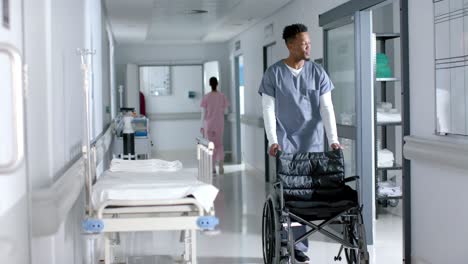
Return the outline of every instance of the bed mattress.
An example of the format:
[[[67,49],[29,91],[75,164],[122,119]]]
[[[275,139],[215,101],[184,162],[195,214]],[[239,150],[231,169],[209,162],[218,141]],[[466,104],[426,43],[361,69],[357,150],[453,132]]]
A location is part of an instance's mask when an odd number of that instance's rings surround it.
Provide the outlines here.
[[[150,200],[165,200],[178,199],[192,196],[208,211],[213,205],[214,200],[219,190],[214,186],[197,180],[197,169],[181,169],[177,171],[145,172],[113,172],[105,171],[93,187],[92,203],[95,209],[99,208],[104,202],[109,200],[136,201],[141,200],[145,201]]]

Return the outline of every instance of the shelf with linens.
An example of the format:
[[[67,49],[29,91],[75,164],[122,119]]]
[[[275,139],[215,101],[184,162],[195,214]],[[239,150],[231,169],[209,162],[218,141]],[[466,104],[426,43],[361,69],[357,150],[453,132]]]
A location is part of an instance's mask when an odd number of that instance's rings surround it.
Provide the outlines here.
[[[375,36],[376,49],[375,74],[375,86],[376,88],[374,101],[375,145],[375,205],[385,207],[396,207],[403,196],[402,189],[398,180],[394,177],[389,177],[389,171],[402,171],[402,166],[397,163],[397,155],[402,155],[396,151],[396,141],[395,137],[397,129],[402,129],[402,117],[401,112],[395,104],[397,100],[396,95],[393,90],[396,83],[401,80],[394,75],[389,58],[393,54],[388,55],[387,52],[391,50],[387,42],[392,41],[398,41],[400,36],[398,33],[377,33]],[[378,218],[378,208],[376,208],[376,218]],[[388,97],[387,94],[395,94]],[[393,68],[397,67],[396,63]]]

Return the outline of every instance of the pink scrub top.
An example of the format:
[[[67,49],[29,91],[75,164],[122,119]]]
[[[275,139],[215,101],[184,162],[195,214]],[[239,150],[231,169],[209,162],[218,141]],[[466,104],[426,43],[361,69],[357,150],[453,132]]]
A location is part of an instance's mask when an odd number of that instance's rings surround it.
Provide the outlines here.
[[[204,128],[205,138],[206,138],[214,143],[215,147],[213,157],[215,161],[224,160],[223,134],[224,130],[224,113],[225,109],[229,106],[229,102],[224,94],[218,91],[214,92],[211,92],[205,95],[202,100],[200,106],[205,109]]]

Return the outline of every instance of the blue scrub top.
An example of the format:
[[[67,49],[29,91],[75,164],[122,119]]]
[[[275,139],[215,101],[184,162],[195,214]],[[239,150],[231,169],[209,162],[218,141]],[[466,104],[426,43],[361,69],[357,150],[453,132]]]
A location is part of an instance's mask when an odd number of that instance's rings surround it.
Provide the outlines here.
[[[319,152],[323,151],[324,131],[322,120],[320,113],[320,96],[334,89],[334,86],[323,68],[319,65],[313,62],[305,61],[303,68],[297,77],[295,77],[282,59],[268,68],[264,75],[258,92],[262,95],[263,93],[275,98],[276,130],[279,144],[284,152],[291,153],[314,152]]]

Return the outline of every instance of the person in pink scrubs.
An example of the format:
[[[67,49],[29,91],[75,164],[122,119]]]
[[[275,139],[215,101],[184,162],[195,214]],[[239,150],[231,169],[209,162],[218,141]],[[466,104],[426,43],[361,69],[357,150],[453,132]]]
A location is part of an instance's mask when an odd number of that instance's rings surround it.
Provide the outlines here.
[[[224,169],[223,165],[224,161],[224,148],[223,144],[224,122],[224,113],[229,105],[229,103],[225,95],[221,92],[217,90],[218,82],[217,77],[211,77],[209,81],[212,91],[204,96],[201,102],[202,112],[202,126],[200,131],[205,138],[214,143],[213,164],[213,172],[216,173],[215,164],[217,160],[219,167],[219,173],[224,174]]]

